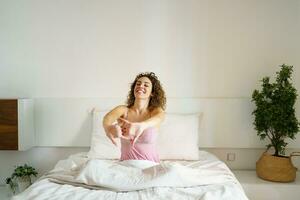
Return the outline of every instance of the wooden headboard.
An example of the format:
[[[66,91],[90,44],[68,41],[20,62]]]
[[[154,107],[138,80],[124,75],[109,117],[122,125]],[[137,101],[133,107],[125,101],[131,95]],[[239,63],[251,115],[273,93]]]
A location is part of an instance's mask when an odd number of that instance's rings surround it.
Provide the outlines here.
[[[0,99],[0,149],[3,150],[18,150],[18,101],[15,99]]]
[[[0,99],[0,150],[26,150],[34,146],[35,146],[35,127],[34,123],[35,119],[34,114],[34,99]]]

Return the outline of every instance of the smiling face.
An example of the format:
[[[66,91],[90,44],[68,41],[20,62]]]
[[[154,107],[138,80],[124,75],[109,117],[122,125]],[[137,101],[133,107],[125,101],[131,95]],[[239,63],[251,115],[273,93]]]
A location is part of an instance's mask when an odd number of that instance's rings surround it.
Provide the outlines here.
[[[145,72],[137,75],[132,83],[131,83],[129,92],[128,94],[126,103],[128,108],[132,107],[135,103],[136,98],[137,99],[145,99],[149,100],[149,104],[148,106],[150,110],[156,108],[161,108],[164,110],[166,106],[166,98],[165,93],[162,87],[160,82],[154,72]]]
[[[150,98],[152,90],[152,85],[151,80],[147,77],[140,77],[136,82],[134,89],[134,94],[135,98],[140,98],[145,99]]]

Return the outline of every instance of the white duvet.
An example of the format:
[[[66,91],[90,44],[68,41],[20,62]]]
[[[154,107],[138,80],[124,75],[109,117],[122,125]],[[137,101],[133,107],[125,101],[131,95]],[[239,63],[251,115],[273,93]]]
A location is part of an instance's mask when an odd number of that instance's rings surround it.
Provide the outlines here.
[[[53,170],[44,176],[25,191],[13,198],[13,200],[54,199],[84,199],[88,200],[97,199],[122,199],[126,200],[135,199],[184,199],[239,200],[245,200],[247,199],[242,188],[237,180],[225,164],[217,159],[209,153],[202,152],[201,160],[192,162],[182,161],[163,161],[159,165],[150,161],[136,160],[121,161],[111,160],[88,160],[85,156],[81,155],[71,156],[69,159],[60,161]]]

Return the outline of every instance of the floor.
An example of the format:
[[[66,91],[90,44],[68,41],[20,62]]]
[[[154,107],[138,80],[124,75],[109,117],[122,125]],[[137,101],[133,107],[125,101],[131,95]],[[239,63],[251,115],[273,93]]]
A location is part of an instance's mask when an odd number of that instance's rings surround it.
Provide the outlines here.
[[[256,172],[254,171],[240,170],[242,171],[233,171],[236,177],[240,182],[244,189],[249,199],[250,200],[298,200],[300,196],[300,173],[297,173],[297,177],[295,181],[296,182],[288,183],[279,183],[267,181],[261,179],[256,176]]]

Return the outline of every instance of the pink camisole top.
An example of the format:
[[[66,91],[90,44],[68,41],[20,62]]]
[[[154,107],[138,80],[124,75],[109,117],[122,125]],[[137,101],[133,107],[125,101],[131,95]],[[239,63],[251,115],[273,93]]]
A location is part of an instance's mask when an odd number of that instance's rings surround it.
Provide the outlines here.
[[[159,163],[159,158],[158,154],[156,150],[156,142],[155,144],[158,132],[157,134],[157,129],[153,127],[154,128],[150,128],[146,129],[138,139],[134,145],[132,145],[132,142],[128,140],[121,138],[121,156],[120,160],[147,160]]]

